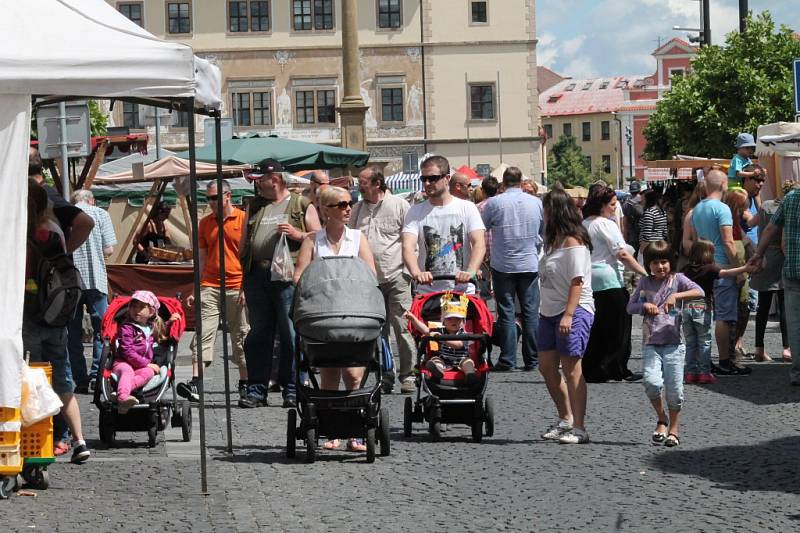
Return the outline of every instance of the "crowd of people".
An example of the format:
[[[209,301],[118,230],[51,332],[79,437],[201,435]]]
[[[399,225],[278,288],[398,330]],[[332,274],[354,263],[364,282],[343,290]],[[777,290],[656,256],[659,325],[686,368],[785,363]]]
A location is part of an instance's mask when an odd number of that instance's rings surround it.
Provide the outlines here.
[[[747,160],[752,139],[740,136],[730,176],[711,169],[675,210],[661,190],[631,182],[623,203],[606,183],[594,183],[581,207],[558,183],[542,196],[515,166],[506,169],[501,181],[489,176],[475,189],[464,175],[452,174],[448,159],[434,155],[421,163],[422,194],[411,203],[390,191],[379,167],[368,167],[358,174],[359,202],[347,190],[331,185],[327,173],[315,171],[305,194],[289,189],[281,162],[266,158],[249,174],[257,193],[243,210],[233,205],[229,183],[212,181],[205,188],[211,213],[199,222],[200,303],[186,298],[202,326],[202,337],[191,340],[193,379],[177,385],[180,396],[198,402],[198,365],[212,365],[222,304],[231,334],[232,358],[239,371],[238,406],[249,409],[267,406],[269,394],[280,392],[282,407],[296,406],[295,333],[290,314],[295,285],[313,258],[332,256],[360,257],[373,271],[384,298],[387,316],[384,334],[397,347],[398,370],[385,373],[384,391],[391,392],[396,384],[405,395],[415,390],[415,344],[407,324],[424,333],[429,326],[408,316],[414,294],[451,290],[494,299],[496,315],[494,342],[499,348],[493,372],[540,370],[558,416],[541,437],[569,444],[586,442],[587,382],[642,381],[658,418],[651,442],[677,447],[684,383],[712,384],[719,375],[749,375],[743,338],[751,309],[756,311],[755,361],[771,360],[764,347],[764,331],[774,300],[780,316],[784,362],[800,351],[800,271],[800,193],[787,183],[784,199],[761,203],[759,195],[766,172]],[[78,314],[67,327],[44,326],[26,314],[23,325],[24,348],[33,358],[53,363],[54,388],[64,403],[55,438],[57,455],[73,449],[72,462],[81,463],[89,457],[74,393],[89,392],[98,369],[101,347],[100,324],[109,296],[104,262],[117,242],[107,213],[95,205],[90,191],[76,191],[71,205],[43,182],[41,158],[32,150],[29,171],[29,275],[32,247],[56,240],[65,256],[71,254],[84,282]],[[159,303],[140,291],[129,337],[153,336],[148,320]],[[360,369],[326,369],[320,373],[323,389],[356,388],[364,375]],[[142,365],[114,366],[128,387],[120,392],[121,408],[130,406],[129,388],[151,371],[145,354]],[[642,374],[630,370],[632,315],[643,315]],[[91,319],[94,336],[92,366],[86,370],[81,330],[84,306]],[[168,210],[161,204],[139,242],[166,237],[163,219]],[[436,375],[447,363],[459,366],[468,376],[473,368],[457,357],[464,349],[452,344],[449,355],[427,366]],[[221,195],[226,292],[222,298],[217,212]],[[276,276],[273,261],[282,261],[289,254],[294,277]],[[720,357],[715,365],[711,357],[711,321]],[[800,386],[800,365],[795,358],[790,383]],[[458,313],[451,315],[448,332],[464,326]],[[363,451],[363,442],[349,440],[348,450]],[[729,188],[729,178],[742,188]],[[521,343],[521,365],[516,355]]]

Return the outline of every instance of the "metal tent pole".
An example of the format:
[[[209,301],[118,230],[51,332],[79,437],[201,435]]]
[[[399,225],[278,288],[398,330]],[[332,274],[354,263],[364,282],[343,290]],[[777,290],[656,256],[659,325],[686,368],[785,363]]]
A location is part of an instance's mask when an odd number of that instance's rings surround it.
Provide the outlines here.
[[[232,454],[232,428],[231,413],[228,338],[227,293],[225,263],[225,236],[224,225],[222,176],[221,121],[220,111],[217,111],[214,116],[217,177],[217,216],[219,255],[220,287],[220,325],[222,333],[226,419],[227,441],[227,452]]]
[[[190,212],[191,216],[193,263],[195,310],[195,333],[198,339],[202,339],[202,322],[197,311],[201,301],[201,292],[199,264],[198,219],[197,186],[194,98],[189,98],[183,101],[187,107],[190,174],[190,195],[192,206]],[[208,495],[205,413],[204,370],[202,351],[202,342],[196,342],[197,355],[199,406],[200,439],[201,495]]]

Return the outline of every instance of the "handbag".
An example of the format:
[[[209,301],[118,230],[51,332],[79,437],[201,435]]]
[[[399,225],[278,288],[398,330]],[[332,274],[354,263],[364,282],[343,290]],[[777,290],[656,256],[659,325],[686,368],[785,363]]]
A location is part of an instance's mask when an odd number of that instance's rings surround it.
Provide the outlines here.
[[[271,281],[293,282],[294,274],[294,262],[292,258],[288,243],[288,239],[286,234],[282,233],[278,243],[275,248],[271,266]]]

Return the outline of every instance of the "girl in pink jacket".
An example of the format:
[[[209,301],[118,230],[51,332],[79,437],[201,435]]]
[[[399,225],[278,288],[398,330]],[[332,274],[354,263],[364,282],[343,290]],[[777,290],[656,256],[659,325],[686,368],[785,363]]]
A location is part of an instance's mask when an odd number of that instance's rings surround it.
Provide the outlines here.
[[[146,384],[161,368],[153,362],[154,328],[158,327],[155,321],[160,321],[157,315],[160,303],[155,295],[149,291],[135,291],[131,298],[126,315],[118,330],[118,344],[112,369],[118,377],[117,396],[119,413],[124,414],[139,401],[130,392]],[[176,314],[171,317],[169,323],[179,318]]]

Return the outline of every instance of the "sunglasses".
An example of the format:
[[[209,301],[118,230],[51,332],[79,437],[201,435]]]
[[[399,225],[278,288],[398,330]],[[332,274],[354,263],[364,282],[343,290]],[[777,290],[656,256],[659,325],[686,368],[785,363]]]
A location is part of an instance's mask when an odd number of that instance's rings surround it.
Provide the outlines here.
[[[444,174],[441,174],[437,175],[421,176],[419,179],[423,184],[428,183],[432,183],[436,182],[447,176]]]
[[[326,207],[331,208],[337,208],[341,210],[345,210],[349,207],[351,208],[355,202],[351,201],[342,201],[335,204],[326,205]]]

